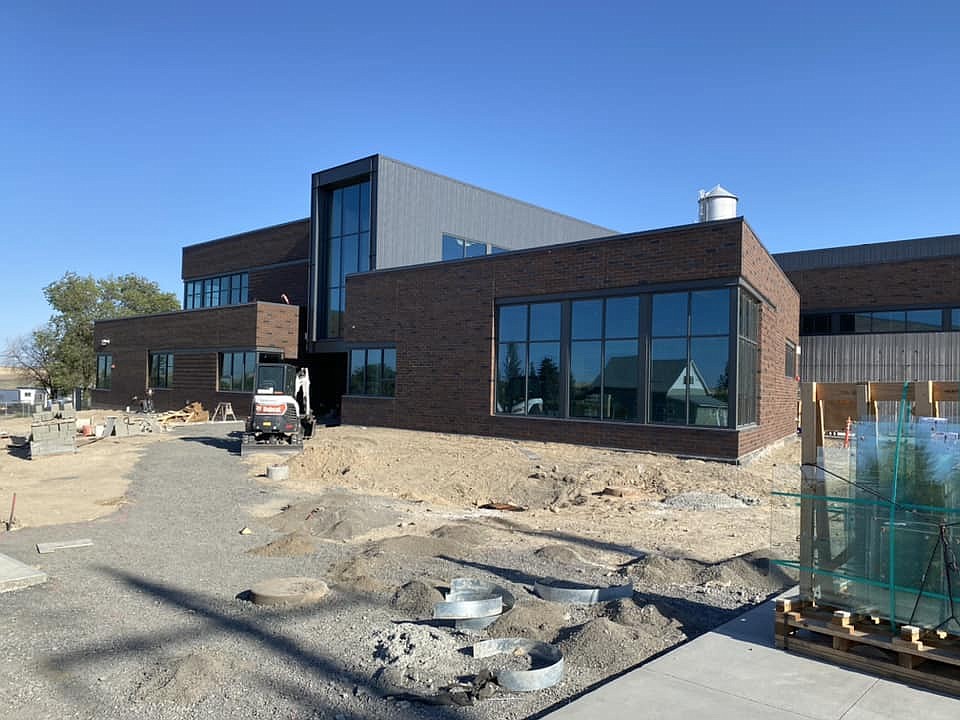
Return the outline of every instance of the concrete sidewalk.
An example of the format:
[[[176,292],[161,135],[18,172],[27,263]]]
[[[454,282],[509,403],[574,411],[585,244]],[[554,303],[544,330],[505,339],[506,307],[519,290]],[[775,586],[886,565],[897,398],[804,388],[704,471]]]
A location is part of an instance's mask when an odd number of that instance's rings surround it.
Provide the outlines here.
[[[690,719],[697,718],[749,720],[770,718],[832,720],[870,720],[918,718],[925,720],[956,720],[960,715],[960,700],[912,688],[775,649],[773,639],[773,600],[545,716],[553,720],[594,720],[598,718]]]

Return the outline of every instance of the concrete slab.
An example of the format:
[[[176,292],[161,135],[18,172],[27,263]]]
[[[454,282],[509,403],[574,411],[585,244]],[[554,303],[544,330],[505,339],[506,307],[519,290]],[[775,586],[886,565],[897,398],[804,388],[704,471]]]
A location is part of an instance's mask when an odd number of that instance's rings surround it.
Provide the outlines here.
[[[585,720],[600,717],[626,717],[642,711],[643,718],[682,719],[693,717],[724,718],[803,718],[815,720],[900,720],[907,717],[921,717],[925,720],[954,720],[960,716],[960,700],[894,683],[844,668],[774,649],[772,626],[775,601],[771,601],[545,716],[551,720]]]
[[[25,564],[6,555],[0,554],[0,593],[17,590],[45,582],[48,578],[47,574]]]

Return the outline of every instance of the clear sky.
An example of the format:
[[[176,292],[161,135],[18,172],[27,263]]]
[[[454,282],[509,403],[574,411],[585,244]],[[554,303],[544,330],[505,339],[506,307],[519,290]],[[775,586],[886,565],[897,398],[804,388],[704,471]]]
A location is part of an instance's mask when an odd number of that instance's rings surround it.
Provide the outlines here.
[[[40,290],[68,270],[99,276],[137,271],[180,295],[180,247],[309,215],[309,173],[376,152],[624,232],[694,222],[697,190],[720,183],[741,197],[740,209],[771,252],[960,233],[960,2],[583,2],[256,2],[47,2],[8,0],[0,4],[0,248],[2,252],[0,347],[50,316]]]

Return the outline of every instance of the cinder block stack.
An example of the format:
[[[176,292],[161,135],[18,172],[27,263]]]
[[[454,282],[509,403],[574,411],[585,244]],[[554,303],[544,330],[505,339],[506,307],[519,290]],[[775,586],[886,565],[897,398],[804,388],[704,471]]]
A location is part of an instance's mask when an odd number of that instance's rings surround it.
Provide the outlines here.
[[[54,405],[52,411],[43,411],[34,414],[34,420],[31,427],[30,454],[31,459],[44,456],[57,454],[72,453],[76,451],[76,412],[71,404],[59,403]]]

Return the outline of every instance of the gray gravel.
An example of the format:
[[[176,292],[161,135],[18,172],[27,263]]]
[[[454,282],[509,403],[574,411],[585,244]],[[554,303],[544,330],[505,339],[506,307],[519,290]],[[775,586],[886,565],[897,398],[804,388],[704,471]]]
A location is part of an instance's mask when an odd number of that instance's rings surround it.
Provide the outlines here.
[[[126,504],[115,514],[91,523],[30,529],[0,534],[0,552],[39,567],[51,576],[47,584],[0,596],[0,703],[4,716],[24,720],[47,718],[195,718],[217,720],[244,718],[516,718],[527,717],[565,699],[596,679],[596,672],[578,679],[576,662],[569,661],[564,683],[547,691],[525,695],[500,693],[471,707],[432,706],[390,696],[383,666],[412,665],[383,649],[398,641],[398,622],[411,620],[390,601],[397,588],[411,580],[471,575],[504,584],[521,602],[534,602],[530,588],[536,577],[561,576],[570,569],[546,557],[518,557],[507,548],[487,547],[475,556],[463,552],[458,558],[408,555],[404,543],[362,546],[342,540],[316,542],[316,553],[299,557],[253,555],[247,552],[283,535],[245,511],[280,492],[249,479],[227,427],[206,425],[181,428],[172,439],[149,445],[133,471]],[[722,588],[669,588],[669,593],[636,596],[636,618],[649,603],[683,624],[683,613],[698,615],[712,625],[728,619],[755,598],[742,591],[725,595]],[[444,641],[424,647],[431,633],[405,626],[428,663],[415,676],[421,687],[409,691],[431,692],[455,679],[456,670],[477,671],[462,650],[476,638],[440,628]],[[241,594],[256,582],[281,575],[324,578],[331,586],[331,594],[318,605],[296,608],[259,607],[243,600]],[[562,609],[565,626],[558,641],[592,619],[623,614],[622,601],[619,606]],[[91,537],[93,547],[38,555],[35,543]],[[577,569],[577,581],[605,585],[617,582],[605,569],[587,564]],[[356,502],[378,512],[406,512],[403,502],[359,497]],[[336,583],[366,562],[376,571],[369,585]],[[450,663],[435,662],[440,652],[447,652]],[[366,547],[359,565],[350,560]],[[254,530],[252,535],[238,534],[245,525]],[[688,620],[686,636],[695,634]]]

